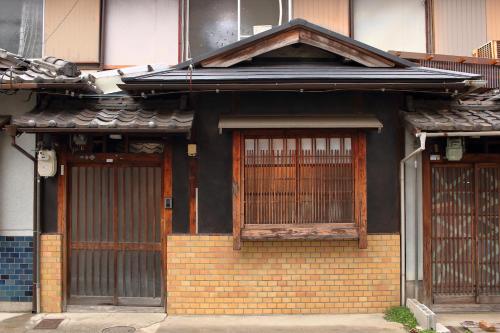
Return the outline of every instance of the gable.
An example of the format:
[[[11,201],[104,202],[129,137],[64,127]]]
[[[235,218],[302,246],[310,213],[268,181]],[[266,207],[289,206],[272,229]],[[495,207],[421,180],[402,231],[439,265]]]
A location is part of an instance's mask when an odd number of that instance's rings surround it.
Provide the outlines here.
[[[355,62],[366,67],[388,68],[393,67],[405,68],[414,66],[414,64],[391,54],[377,49],[340,34],[333,32],[303,20],[298,19],[232,44],[198,58],[196,58],[176,66],[177,70],[191,66],[199,68],[227,68],[252,59],[290,46],[302,44],[307,45],[330,54],[335,57]]]

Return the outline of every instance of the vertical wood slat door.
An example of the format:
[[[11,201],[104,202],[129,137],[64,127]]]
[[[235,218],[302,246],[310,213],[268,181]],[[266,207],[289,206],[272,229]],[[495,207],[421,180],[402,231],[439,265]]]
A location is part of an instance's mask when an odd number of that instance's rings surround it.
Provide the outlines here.
[[[161,262],[161,222],[162,175],[160,166],[131,166],[99,165],[85,166],[71,166],[70,185],[69,275],[70,279],[69,304],[107,305],[161,306],[163,301],[163,290]]]
[[[499,214],[500,208],[499,200],[500,192],[500,167],[497,165],[478,165],[476,168],[478,184],[477,230],[477,252],[478,288],[477,292],[478,302],[483,303],[500,303],[500,241],[499,224],[500,218]]]
[[[499,245],[500,241],[499,226],[500,221],[499,212],[499,181],[500,171],[498,165],[470,164],[456,164],[452,165],[434,165],[431,170],[432,236],[432,292],[435,303],[500,303],[500,278]]]

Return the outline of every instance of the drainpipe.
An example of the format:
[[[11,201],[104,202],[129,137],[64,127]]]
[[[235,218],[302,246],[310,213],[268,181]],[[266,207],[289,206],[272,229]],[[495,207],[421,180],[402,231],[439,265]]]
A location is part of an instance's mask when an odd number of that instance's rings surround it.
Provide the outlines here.
[[[40,257],[40,241],[39,237],[40,223],[40,178],[37,171],[38,164],[36,157],[36,150],[35,153],[35,157],[28,152],[16,143],[17,128],[14,126],[6,126],[7,134],[11,136],[11,146],[33,162],[34,169],[33,180],[34,178],[33,201],[33,249],[34,247],[33,265],[32,312],[35,313],[40,313],[40,287],[39,283],[40,279],[40,271],[39,267]],[[37,137],[34,141],[36,146]]]
[[[415,275],[414,294],[414,298],[418,300],[419,290],[419,230],[419,199],[418,192],[419,194],[418,187],[419,183],[418,174],[418,161],[415,157],[414,163],[415,173],[414,196],[415,199],[414,202],[415,207],[414,208],[415,233],[414,237],[415,241],[414,268]]]
[[[406,305],[406,239],[406,231],[405,190],[405,171],[404,169],[406,161],[420,153],[425,149],[426,133],[419,133],[418,137],[420,141],[420,147],[405,157],[400,161],[400,200],[401,214],[400,218],[401,222],[400,231],[400,241],[401,263],[401,299],[400,301],[402,305]]]

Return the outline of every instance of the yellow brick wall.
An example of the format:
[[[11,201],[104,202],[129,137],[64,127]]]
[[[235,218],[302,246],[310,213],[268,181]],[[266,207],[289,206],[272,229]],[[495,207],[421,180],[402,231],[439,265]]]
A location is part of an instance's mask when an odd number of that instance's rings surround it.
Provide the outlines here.
[[[244,242],[241,251],[234,251],[232,236],[184,235],[172,235],[167,238],[167,312],[172,315],[197,314],[295,314],[330,313],[358,313],[381,312],[388,307],[399,304],[400,282],[400,268],[399,235],[368,235],[368,249],[360,250],[356,241],[291,241],[269,242]]]
[[[41,299],[41,312],[62,312],[62,235],[56,234],[41,234],[40,253],[40,277]]]

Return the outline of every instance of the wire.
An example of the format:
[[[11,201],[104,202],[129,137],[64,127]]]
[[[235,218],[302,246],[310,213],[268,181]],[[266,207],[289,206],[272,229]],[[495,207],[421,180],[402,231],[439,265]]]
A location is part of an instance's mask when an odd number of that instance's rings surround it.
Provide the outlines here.
[[[40,91],[38,94],[52,95],[72,97],[81,99],[86,98],[94,99],[111,98],[144,98],[144,95],[138,94],[140,95],[125,94],[121,95],[99,94],[76,94],[72,95],[65,93],[60,93]],[[334,92],[353,91],[350,89],[340,89],[318,90],[306,90],[302,91],[295,89],[287,89],[257,90],[245,91],[234,89],[225,89],[218,92],[285,92],[308,93],[329,93]],[[424,93],[428,94],[451,95],[451,92],[427,91],[396,89],[386,89],[383,91],[379,88],[374,88],[372,89],[354,90],[359,92],[364,91],[369,92],[403,92]],[[208,92],[217,93],[217,89],[209,89],[205,90],[195,90],[197,91],[185,90],[174,91],[150,94],[145,96],[159,96],[168,95],[197,92],[202,93]]]
[[[44,43],[46,43],[58,30],[61,26],[66,20],[75,8],[77,4],[78,4],[80,0],[75,0],[75,1],[70,9],[59,23],[56,27],[46,39],[44,39]]]

